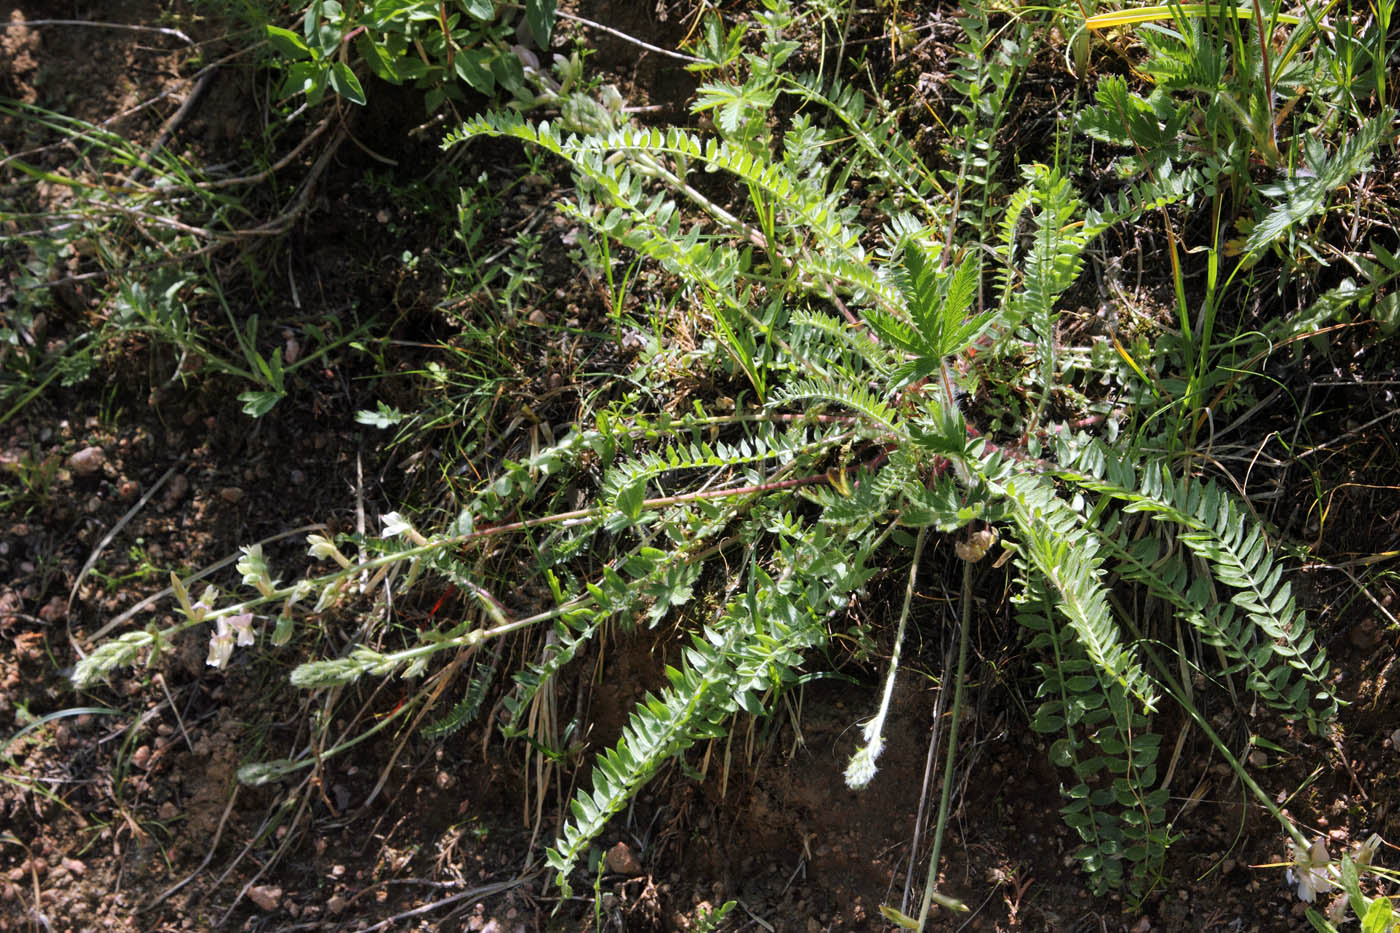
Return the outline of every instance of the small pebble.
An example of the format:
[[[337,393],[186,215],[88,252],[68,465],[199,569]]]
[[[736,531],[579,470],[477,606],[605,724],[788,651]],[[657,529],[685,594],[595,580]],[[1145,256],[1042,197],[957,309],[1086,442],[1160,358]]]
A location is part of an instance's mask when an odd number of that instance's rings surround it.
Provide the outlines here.
[[[643,874],[642,865],[630,848],[624,842],[618,842],[605,854],[605,864],[607,871],[632,876]]]
[[[163,500],[163,508],[168,510],[175,506],[188,493],[190,486],[189,478],[184,473],[178,473],[170,478]]]
[[[219,494],[221,498],[230,503],[237,503],[244,497],[244,491],[238,487],[225,487],[221,489]]]
[[[83,476],[93,475],[101,470],[105,462],[105,453],[101,447],[90,446],[76,452],[68,458],[68,465],[74,473]]]
[[[1375,648],[1381,642],[1383,631],[1375,619],[1365,619],[1352,626],[1349,632],[1349,639],[1353,646],[1364,651],[1369,651]]]
[[[256,906],[265,911],[272,911],[278,908],[283,892],[280,887],[259,885],[249,889],[248,893],[249,899],[253,901]]]
[[[53,596],[39,611],[40,618],[47,623],[52,624],[66,621],[68,614],[68,609],[66,600],[59,596]]]

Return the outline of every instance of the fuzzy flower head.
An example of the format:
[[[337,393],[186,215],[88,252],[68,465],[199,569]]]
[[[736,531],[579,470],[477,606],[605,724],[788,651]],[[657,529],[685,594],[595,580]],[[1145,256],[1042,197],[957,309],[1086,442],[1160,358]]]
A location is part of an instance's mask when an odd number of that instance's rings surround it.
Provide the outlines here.
[[[1288,884],[1296,885],[1299,899],[1307,903],[1313,903],[1317,895],[1329,893],[1334,887],[1327,874],[1331,864],[1325,841],[1322,837],[1318,837],[1309,850],[1301,847],[1295,842],[1290,843],[1292,863],[1287,872]]]

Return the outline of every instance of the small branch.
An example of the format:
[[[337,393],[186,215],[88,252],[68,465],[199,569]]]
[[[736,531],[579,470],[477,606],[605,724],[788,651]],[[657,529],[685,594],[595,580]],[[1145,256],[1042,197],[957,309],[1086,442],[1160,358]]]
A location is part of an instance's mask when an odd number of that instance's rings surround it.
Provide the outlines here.
[[[13,28],[41,26],[75,26],[158,33],[174,37],[191,46],[196,45],[187,35],[178,29],[95,21],[60,19],[43,19],[39,20],[16,20],[2,23],[5,28]]]
[[[577,22],[589,28],[605,32],[630,43],[667,57],[693,64],[707,64],[703,59],[665,49],[648,43],[633,37],[613,28],[560,10],[556,10],[557,17]]]
[[[696,492],[644,500],[641,504],[641,509],[652,509],[690,502],[765,493],[829,482],[828,474],[823,473],[795,479],[723,489]],[[496,526],[449,539],[453,543],[466,543],[483,538],[527,529],[549,524],[569,524],[596,517],[604,513],[600,506],[531,519]]]
[[[150,170],[150,163],[165,145],[188,116],[207,89],[215,73],[212,69],[204,71],[196,82],[192,90],[177,110],[166,122],[155,140],[147,150],[142,160],[131,173],[130,179],[133,184],[138,181],[143,172]]]

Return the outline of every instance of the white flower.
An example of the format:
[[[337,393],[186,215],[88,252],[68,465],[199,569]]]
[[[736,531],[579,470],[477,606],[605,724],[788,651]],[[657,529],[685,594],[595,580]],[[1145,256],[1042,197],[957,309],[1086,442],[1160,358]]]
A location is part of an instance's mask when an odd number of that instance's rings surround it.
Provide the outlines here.
[[[1297,885],[1298,895],[1301,900],[1307,903],[1313,903],[1317,895],[1328,893],[1334,888],[1328,876],[1328,870],[1331,864],[1325,841],[1321,836],[1314,841],[1310,851],[1302,848],[1295,842],[1290,843],[1293,860],[1287,874],[1288,883]]]
[[[321,535],[311,534],[306,537],[309,545],[308,552],[309,556],[318,560],[329,558],[334,560],[343,568],[348,568],[352,565],[350,561],[331,540]]]
[[[387,538],[399,536],[404,536],[416,546],[423,546],[428,543],[426,538],[415,529],[396,512],[384,513],[381,519],[384,524],[384,530],[381,537]]]
[[[398,536],[407,532],[412,527],[396,512],[390,512],[380,516],[384,526],[384,530],[382,536],[386,538]]]
[[[868,785],[877,772],[876,762],[883,748],[883,738],[877,735],[870,743],[859,748],[849,761],[844,775],[847,786],[853,789],[861,789]]]
[[[220,624],[210,639],[209,653],[206,661],[207,665],[216,668],[222,668],[227,662],[232,652],[234,645],[233,632],[222,625],[222,618]]]
[[[270,576],[270,571],[262,551],[261,543],[240,548],[244,555],[235,566],[242,575],[242,583],[255,587],[264,598],[271,598],[274,588],[274,583]]]

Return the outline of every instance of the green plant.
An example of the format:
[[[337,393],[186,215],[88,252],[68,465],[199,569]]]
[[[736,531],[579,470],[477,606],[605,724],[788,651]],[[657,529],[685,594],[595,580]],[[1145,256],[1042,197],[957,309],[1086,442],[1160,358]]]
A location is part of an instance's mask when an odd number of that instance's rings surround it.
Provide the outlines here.
[[[1236,8],[1206,4],[1175,5],[1096,14],[1085,21],[1091,31],[1147,22],[1137,33],[1146,55],[1141,67],[1150,87],[1135,90],[1124,77],[1110,75],[1099,80],[1092,103],[1074,117],[1079,131],[1124,150],[1116,165],[1118,175],[1158,185],[1171,178],[1184,185],[1189,199],[1210,204],[1204,294],[1188,294],[1178,220],[1161,211],[1175,294],[1176,328],[1160,346],[1155,365],[1178,374],[1170,380],[1152,380],[1175,456],[1194,457],[1210,414],[1244,399],[1236,387],[1241,360],[1256,361],[1299,333],[1341,316],[1350,303],[1368,305],[1376,293],[1350,279],[1319,298],[1310,314],[1280,316],[1234,334],[1218,334],[1222,317],[1247,294],[1258,294],[1260,264],[1268,256],[1306,280],[1316,277],[1330,255],[1342,255],[1357,269],[1365,257],[1343,249],[1345,241],[1324,242],[1327,218],[1340,202],[1337,192],[1363,178],[1389,137],[1395,114],[1382,97],[1369,118],[1357,106],[1342,78],[1337,47],[1330,40],[1352,28],[1345,23],[1337,27],[1310,13],[1294,17],[1262,0]],[[1272,47],[1267,38],[1288,29],[1280,47]],[[1385,43],[1370,29],[1367,42],[1372,49]],[[1341,139],[1331,149],[1322,138]],[[1123,353],[1136,368],[1138,355]]]
[[[303,352],[298,341],[295,358],[284,362],[284,339],[268,353],[259,348],[266,343],[257,313],[239,322],[211,268],[203,277],[174,268],[161,268],[142,281],[122,281],[118,286],[110,318],[110,338],[139,333],[174,348],[179,354],[169,381],[183,379],[190,368],[203,368],[237,378],[256,387],[237,394],[244,412],[255,419],[268,413],[287,393],[287,377],[298,369],[315,362],[365,333],[365,324],[345,334],[337,333],[334,318],[321,323],[301,322],[298,329],[312,341]],[[189,308],[192,301],[212,299],[224,313],[235,349],[226,350],[216,343],[218,333],[200,326]]]
[[[267,322],[256,313],[242,317],[233,310],[210,252],[241,239],[275,236],[305,207],[309,186],[276,221],[249,225],[247,207],[233,191],[265,180],[273,170],[211,181],[180,156],[157,146],[145,151],[112,131],[28,104],[0,105],[2,112],[77,154],[72,163],[57,171],[10,156],[2,165],[59,193],[60,207],[45,209],[28,197],[0,213],[0,220],[20,228],[5,244],[26,255],[18,284],[19,311],[0,325],[0,396],[8,407],[0,413],[2,423],[55,381],[66,387],[83,381],[108,351],[124,352],[127,339],[138,336],[175,353],[175,364],[163,382],[182,380],[199,367],[235,377],[253,386],[239,395],[249,416],[262,416],[286,394],[289,375],[363,333],[363,326],[340,334],[336,320],[275,321],[278,333],[269,340]],[[308,346],[296,345],[295,360],[283,353],[284,333],[293,324]],[[63,338],[44,341],[44,328],[55,319],[68,324]],[[65,307],[55,307],[53,292],[76,285]],[[209,326],[206,309],[227,320],[227,328]],[[313,167],[313,179],[337,144],[333,143]]]
[[[434,0],[376,0],[343,4],[334,0],[312,0],[302,17],[300,32],[273,25],[265,26],[267,39],[284,61],[286,74],[278,95],[282,99],[304,93],[308,105],[317,106],[327,89],[358,106],[366,103],[365,92],[349,61],[352,45],[360,61],[377,77],[393,85],[409,84],[424,91],[425,108],[431,115],[446,101],[463,99],[458,80],[489,98],[499,88],[527,100],[525,65],[529,61],[511,48],[512,25],[501,20],[501,13],[512,6],[492,0],[456,0],[450,4]],[[525,0],[525,22],[540,48],[548,48],[554,14],[554,0]]]
[[[35,510],[48,507],[59,485],[62,462],[57,453],[50,453],[41,457],[35,450],[29,449],[12,458],[7,456],[0,460],[0,477],[4,478],[0,485],[0,500],[7,508],[18,510],[22,505],[26,515]]]
[[[720,928],[726,918],[737,904],[737,901],[730,900],[717,907],[710,908],[706,907],[698,908],[693,929],[698,933],[713,933]]]
[[[1349,909],[1360,923],[1362,933],[1390,933],[1400,925],[1400,920],[1389,897],[1367,895],[1361,888],[1361,877],[1363,872],[1395,881],[1396,872],[1373,865],[1373,859],[1380,844],[1380,836],[1374,834],[1335,863],[1328,856],[1325,842],[1320,838],[1310,847],[1295,845],[1288,874],[1289,882],[1297,885],[1300,899],[1310,904],[1320,895],[1341,889],[1324,915],[1310,906],[1307,911],[1307,918],[1314,928],[1322,933],[1337,933]]]
[[[171,581],[184,618],[172,627],[129,633],[96,649],[74,672],[81,687],[163,648],[184,629],[211,629],[210,663],[219,667],[263,629],[285,644],[305,603],[320,611],[386,582],[403,592],[428,575],[450,581],[475,603],[474,614],[422,633],[374,633],[343,655],[298,664],[291,682],[309,689],[342,687],[364,676],[413,678],[482,659],[483,646],[520,632],[545,634],[504,701],[505,730],[555,760],[567,754],[568,732],[551,721],[551,698],[559,673],[606,634],[673,623],[686,630],[661,682],[636,705],[618,743],[598,755],[547,858],[563,886],[605,827],[668,762],[724,732],[735,715],[764,715],[831,641],[833,625],[882,567],[909,564],[910,590],[926,539],[957,535],[966,566],[955,693],[961,697],[972,617],[973,562],[999,539],[1013,566],[1018,619],[1039,675],[1031,724],[1065,777],[1063,817],[1083,841],[1077,855],[1096,891],[1122,886],[1139,898],[1155,885],[1171,836],[1155,718],[1164,696],[1188,714],[1286,833],[1303,838],[1200,714],[1178,676],[1186,656],[1163,662],[1164,629],[1177,626],[1214,651],[1208,678],[1236,685],[1319,733],[1335,713],[1324,659],[1272,553],[1276,538],[1247,508],[1180,456],[1151,411],[1128,416],[1151,428],[1092,437],[1073,427],[1071,371],[1094,359],[1091,349],[1062,344],[1062,298],[1079,281],[1086,251],[1107,229],[1195,193],[1200,176],[1154,177],[1099,207],[1084,204],[1061,167],[1027,164],[992,237],[968,220],[991,215],[989,166],[968,159],[956,179],[969,215],[921,167],[890,112],[839,81],[781,73],[793,7],[765,0],[765,49],[739,71],[722,28],[707,31],[715,60],[735,72],[704,86],[694,109],[714,114],[714,135],[624,126],[601,100],[591,132],[494,112],[464,122],[444,140],[447,150],[484,138],[515,138],[565,161],[575,176],[576,196],[560,208],[569,219],[671,276],[681,294],[674,307],[707,343],[700,353],[656,347],[680,372],[690,362],[732,394],[729,406],[673,397],[653,357],[629,388],[586,412],[567,435],[502,464],[445,529],[425,532],[392,512],[379,539],[352,539],[370,556],[355,562],[324,536],[309,537],[310,555],[339,569],[282,585],[257,549],[247,548],[238,569],[256,595],[190,597],[182,580]],[[999,414],[965,393],[980,366],[1011,356],[1031,356],[1021,388],[1035,404],[993,439],[977,423]],[[424,686],[391,718],[332,748],[244,767],[244,781],[267,782],[314,765],[437,696]],[[502,585],[521,591],[518,566],[493,580],[487,550],[509,542],[550,605],[525,609],[496,595]],[[882,702],[847,773],[854,785],[874,777],[881,749]],[[1006,96],[1016,62],[969,73],[984,101]],[[924,905],[947,896],[934,889],[951,784],[945,779]],[[861,219],[857,179],[883,197],[879,228]],[[789,121],[757,121],[782,103],[807,106]],[[1130,613],[1118,601],[1127,589],[1144,609]],[[1157,399],[1142,391],[1130,397],[1151,410]]]

